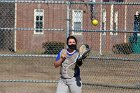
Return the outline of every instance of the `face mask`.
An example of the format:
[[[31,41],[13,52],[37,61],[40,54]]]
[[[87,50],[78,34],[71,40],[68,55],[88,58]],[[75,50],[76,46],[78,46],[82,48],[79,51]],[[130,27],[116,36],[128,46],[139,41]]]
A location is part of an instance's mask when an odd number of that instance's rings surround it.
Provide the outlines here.
[[[76,50],[77,48],[76,44],[71,44],[73,45],[68,45],[69,48],[73,50]]]

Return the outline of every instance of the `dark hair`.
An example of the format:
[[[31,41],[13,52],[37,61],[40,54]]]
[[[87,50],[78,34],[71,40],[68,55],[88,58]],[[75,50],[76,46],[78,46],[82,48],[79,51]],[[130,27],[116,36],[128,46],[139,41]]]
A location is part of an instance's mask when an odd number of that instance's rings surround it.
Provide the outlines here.
[[[69,36],[67,39],[67,46],[68,44],[69,39],[74,39],[77,45],[77,39],[73,36]]]

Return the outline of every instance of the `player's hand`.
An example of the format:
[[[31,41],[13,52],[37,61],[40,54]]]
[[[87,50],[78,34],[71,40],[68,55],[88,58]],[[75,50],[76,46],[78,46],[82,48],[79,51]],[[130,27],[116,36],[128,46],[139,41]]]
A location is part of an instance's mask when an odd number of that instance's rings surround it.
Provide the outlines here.
[[[65,54],[64,52],[61,56],[62,59],[65,60],[67,56],[66,52]]]
[[[83,63],[81,59],[79,60],[76,61],[76,62],[78,66],[81,66]]]
[[[81,62],[82,60],[83,59],[78,59],[76,60]]]

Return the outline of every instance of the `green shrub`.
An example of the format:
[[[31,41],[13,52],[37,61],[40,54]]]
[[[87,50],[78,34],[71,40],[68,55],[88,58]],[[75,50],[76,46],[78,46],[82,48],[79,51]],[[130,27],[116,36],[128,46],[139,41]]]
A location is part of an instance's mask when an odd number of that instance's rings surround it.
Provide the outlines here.
[[[44,49],[44,54],[58,54],[59,51],[64,48],[64,43],[60,42],[56,42],[52,41],[53,42],[46,42],[42,44]]]

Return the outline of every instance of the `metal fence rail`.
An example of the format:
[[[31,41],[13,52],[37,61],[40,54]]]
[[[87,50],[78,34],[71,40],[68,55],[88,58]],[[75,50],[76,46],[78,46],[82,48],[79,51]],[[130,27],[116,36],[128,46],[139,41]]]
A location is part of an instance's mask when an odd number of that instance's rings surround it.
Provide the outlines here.
[[[18,0],[14,1],[4,0],[0,0],[0,66],[0,92],[4,93],[5,92],[16,93],[14,92],[27,93],[33,93],[36,91],[40,93],[55,93],[56,88],[59,77],[59,69],[54,69],[53,62],[57,54],[63,47],[66,48],[66,38],[70,35],[75,36],[78,40],[78,49],[81,44],[85,43],[89,45],[92,49],[87,59],[85,59],[81,68],[81,76],[83,83],[83,93],[138,93],[140,89],[140,83],[139,85],[140,77],[140,67],[140,38],[139,34],[140,28],[140,2],[95,2],[79,1],[75,2],[61,1],[56,1],[48,0],[42,1]],[[99,24],[95,26],[91,23],[94,19],[98,20]]]

